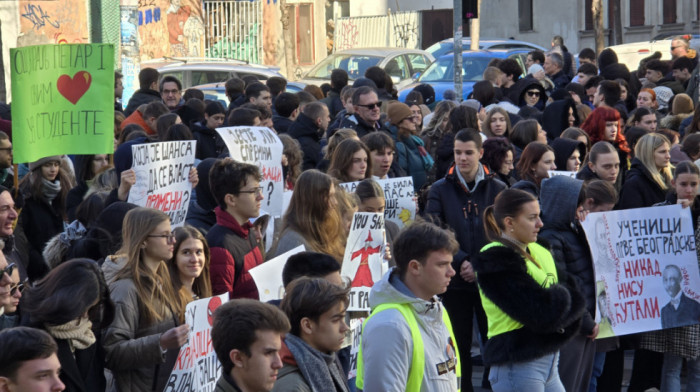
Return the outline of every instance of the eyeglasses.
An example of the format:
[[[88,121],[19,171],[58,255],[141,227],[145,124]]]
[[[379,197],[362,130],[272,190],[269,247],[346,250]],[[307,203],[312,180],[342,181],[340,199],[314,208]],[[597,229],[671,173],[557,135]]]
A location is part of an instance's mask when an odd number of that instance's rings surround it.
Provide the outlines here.
[[[174,90],[164,90],[161,92],[165,95],[175,94],[179,94],[180,92],[180,90],[176,90],[178,89]]]
[[[155,238],[164,238],[169,242],[174,242],[175,240],[175,235],[174,233],[170,233],[168,234],[150,235],[146,236],[148,237]]]
[[[361,104],[357,104],[357,106],[364,107],[370,110],[372,110],[376,108],[381,108],[382,104],[382,102],[380,101],[375,103],[363,105]]]
[[[263,194],[263,189],[262,185],[251,190],[244,191],[242,190],[238,192],[241,193],[246,193],[250,194],[261,195]]]
[[[10,152],[12,151],[12,147],[8,147],[6,148],[0,148],[0,151],[6,151]]]
[[[527,91],[527,95],[531,97],[538,97],[540,96],[540,92],[538,91]]]
[[[15,263],[11,263],[6,267],[4,269],[0,270],[0,279],[2,279],[3,274],[7,274],[9,278],[11,276],[16,266],[16,264]]]
[[[28,280],[25,280],[24,282],[13,285],[10,286],[10,296],[14,296],[17,292],[22,293],[27,284]]]

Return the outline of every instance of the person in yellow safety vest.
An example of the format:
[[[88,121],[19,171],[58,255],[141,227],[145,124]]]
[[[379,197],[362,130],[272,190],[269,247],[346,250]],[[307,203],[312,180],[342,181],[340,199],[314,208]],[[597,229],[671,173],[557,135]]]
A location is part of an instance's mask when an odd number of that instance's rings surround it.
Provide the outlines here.
[[[562,272],[558,272],[553,258],[547,247],[537,243],[538,232],[542,226],[539,203],[532,194],[518,189],[509,189],[502,192],[496,197],[494,205],[487,207],[484,213],[486,233],[492,242],[484,247],[473,261],[482,302],[488,321],[488,339],[482,354],[484,363],[491,366],[489,380],[493,391],[564,392],[558,369],[559,349],[579,332],[582,318],[585,308],[585,300],[571,277]]]
[[[451,264],[458,247],[454,234],[431,223],[417,221],[402,231],[394,241],[393,251],[396,267],[387,272],[372,288],[369,301],[373,311],[363,327],[360,349],[358,356],[356,386],[364,392],[386,391],[421,391],[450,392],[459,391],[460,377],[460,360],[448,315],[436,295],[444,293],[455,272]]]

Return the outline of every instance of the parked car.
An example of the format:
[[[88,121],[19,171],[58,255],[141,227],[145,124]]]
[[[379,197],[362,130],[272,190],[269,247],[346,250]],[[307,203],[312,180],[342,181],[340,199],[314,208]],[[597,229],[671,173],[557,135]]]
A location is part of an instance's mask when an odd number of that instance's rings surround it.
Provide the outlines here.
[[[671,60],[671,50],[672,36],[676,35],[665,34],[660,36],[656,36],[653,40],[649,41],[637,42],[611,46],[607,48],[614,50],[617,55],[619,63],[625,64],[629,70],[634,70],[638,69],[639,61],[651,55],[657,51],[662,54],[661,60]],[[690,43],[691,48],[700,52],[700,34],[693,34]]]
[[[379,48],[359,48],[340,51],[330,55],[310,70],[300,81],[307,84],[319,85],[330,82],[330,76],[333,69],[344,69],[348,74],[351,81],[364,76],[365,71],[372,66],[378,66],[384,69],[392,79],[397,89],[411,82],[412,75],[424,71],[430,63],[434,61],[434,57],[425,51],[416,49],[377,47]]]
[[[260,80],[264,81],[273,76],[285,77],[279,73],[280,68],[255,64],[250,64],[240,60],[210,59],[196,58],[198,59],[173,59],[168,64],[153,67],[157,69],[162,76],[171,75],[177,77],[183,84],[183,89],[199,85],[210,83],[224,82],[233,77],[242,78],[249,75],[253,75]],[[148,63],[142,63],[142,67],[152,65]],[[156,59],[153,63],[158,64]],[[164,64],[161,60],[159,64]]]
[[[532,43],[511,39],[506,39],[488,38],[479,40],[479,49],[482,50],[507,49],[523,49],[547,51],[548,49]],[[436,58],[438,58],[454,51],[454,38],[450,38],[438,42],[425,49]],[[471,41],[471,37],[464,37],[462,40],[462,45],[463,51],[470,50]]]
[[[517,61],[522,69],[522,77],[526,74],[525,62],[529,49],[496,49],[493,50],[466,51],[462,53],[462,63],[463,99],[467,99],[468,95],[472,92],[473,85],[477,82],[483,80],[483,72],[492,59],[504,59],[511,58]],[[410,91],[420,84],[428,84],[432,86],[435,91],[436,101],[441,101],[445,90],[450,89],[454,89],[454,53],[450,53],[442,56],[432,63],[419,78],[399,91],[399,100],[403,102]]]
[[[201,90],[204,94],[205,100],[216,100],[220,102],[224,107],[228,107],[229,102],[227,97],[225,93],[225,82],[220,82],[216,83],[211,83],[200,85],[195,86],[191,87]],[[287,92],[296,93],[303,90],[306,85],[304,83],[296,82],[288,82],[286,90]]]

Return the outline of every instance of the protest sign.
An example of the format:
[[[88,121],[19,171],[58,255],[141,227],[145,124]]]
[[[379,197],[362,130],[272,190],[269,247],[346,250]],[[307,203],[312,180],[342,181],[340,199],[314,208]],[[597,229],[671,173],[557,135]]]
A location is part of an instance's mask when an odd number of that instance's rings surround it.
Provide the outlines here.
[[[401,228],[408,226],[415,220],[416,212],[415,192],[413,185],[412,177],[399,177],[401,178],[374,179],[381,187],[384,192],[385,202],[385,209],[384,218],[397,224]],[[358,182],[340,183],[342,188],[351,193],[355,192]]]
[[[129,193],[128,202],[145,207],[155,208],[168,214],[173,228],[183,226],[187,213],[192,189],[192,185],[189,181],[189,172],[194,165],[196,141],[192,140],[141,144],[132,146],[133,162],[132,167],[136,175],[136,182],[132,187]]]
[[[370,310],[369,301],[369,293],[373,284],[381,278],[385,244],[384,219],[382,214],[374,213],[355,213],[348,238],[341,270],[341,276],[351,281],[350,301],[347,311],[363,311]]]
[[[289,257],[300,252],[305,251],[305,247],[301,245],[276,257],[264,263],[249,270],[251,276],[255,282],[259,295],[260,302],[267,302],[271,300],[282,300],[285,291],[282,276],[282,271]]]
[[[548,174],[550,178],[557,175],[561,175],[570,177],[575,179],[576,177],[577,172],[571,171],[558,171],[550,170],[549,169]]]
[[[32,162],[47,156],[67,154],[109,154],[114,152],[114,49],[112,44],[64,44],[60,45],[41,45],[10,49],[12,90],[13,142],[14,163]]]
[[[350,333],[351,339],[350,360],[350,364],[349,368],[348,379],[356,378],[357,372],[357,362],[358,354],[360,346],[362,329],[365,318],[354,318],[350,320]]]
[[[185,320],[190,329],[188,342],[180,348],[177,360],[163,392],[205,391],[213,392],[221,372],[221,365],[215,354],[212,343],[211,332],[213,321],[213,315],[216,309],[228,300],[228,293],[191,302],[186,307]]]
[[[255,127],[240,126],[220,128],[216,129],[224,141],[232,157],[235,161],[247,163],[258,166],[263,178],[260,184],[263,190],[264,199],[262,203],[262,208],[269,212],[273,218],[281,216],[284,187],[284,181],[281,162],[283,148],[282,143],[275,132],[266,127]]]
[[[683,209],[680,205],[654,207],[596,213],[589,214],[582,224],[586,234],[594,262],[598,321],[600,325],[598,338],[628,334],[699,323],[700,316],[700,280],[692,218],[688,208]]]

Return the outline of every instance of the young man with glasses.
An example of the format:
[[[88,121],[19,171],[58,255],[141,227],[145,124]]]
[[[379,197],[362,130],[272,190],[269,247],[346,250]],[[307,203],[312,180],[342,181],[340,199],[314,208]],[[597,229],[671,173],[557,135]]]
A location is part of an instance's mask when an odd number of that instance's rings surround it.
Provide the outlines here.
[[[252,230],[250,219],[259,216],[261,204],[264,198],[260,182],[262,178],[258,166],[236,162],[231,159],[224,159],[215,163],[210,170],[209,177],[211,192],[218,205],[215,209],[216,223],[207,234],[206,238],[211,250],[211,264],[210,271],[213,295],[229,292],[231,298],[249,298],[258,299],[258,292],[255,284],[248,271],[264,261],[255,235]]]

